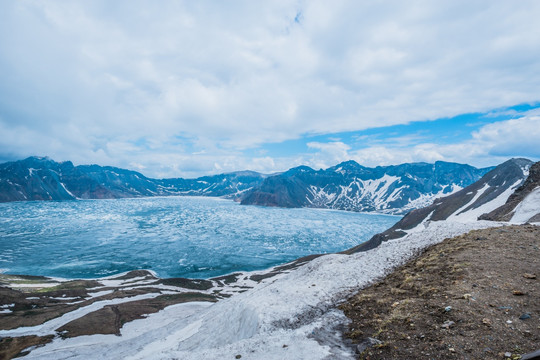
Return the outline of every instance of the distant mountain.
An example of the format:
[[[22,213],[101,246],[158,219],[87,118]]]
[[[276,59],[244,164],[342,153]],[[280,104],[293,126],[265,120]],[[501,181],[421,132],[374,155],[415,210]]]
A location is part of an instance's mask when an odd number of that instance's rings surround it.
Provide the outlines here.
[[[411,211],[392,227],[384,232],[373,236],[369,241],[347,251],[351,253],[368,250],[378,246],[381,242],[402,237],[427,221],[458,221],[465,222],[488,218],[493,221],[498,218],[495,214],[501,214],[505,215],[508,211],[496,210],[511,198],[512,194],[518,193],[518,189],[536,189],[536,193],[540,193],[538,186],[538,175],[539,165],[535,165],[531,173],[534,177],[534,181],[527,181],[532,161],[525,159],[510,159],[487,173],[478,181],[455,193],[446,197],[437,199],[430,206]],[[534,193],[534,191],[519,190],[522,194],[521,199]],[[486,213],[493,215],[482,215]]]
[[[247,205],[255,205],[289,207],[303,207],[326,208],[355,211],[374,211],[386,213],[402,214],[413,209],[428,205],[436,198],[451,194],[475,182],[492,168],[480,169],[467,165],[439,161],[433,164],[423,163],[410,163],[393,166],[381,166],[373,168],[364,167],[354,161],[347,161],[325,170],[315,170],[306,166],[297,167],[278,175],[268,177],[258,186],[247,192],[240,203]]]
[[[266,175],[248,171],[230,173],[193,179],[151,179],[137,172],[113,167],[93,165],[74,166],[70,161],[58,163],[46,157],[31,157],[24,160],[0,164],[0,202],[32,200],[68,200],[77,198],[86,199],[124,198],[148,196],[186,195],[238,197],[244,192],[262,183]]]

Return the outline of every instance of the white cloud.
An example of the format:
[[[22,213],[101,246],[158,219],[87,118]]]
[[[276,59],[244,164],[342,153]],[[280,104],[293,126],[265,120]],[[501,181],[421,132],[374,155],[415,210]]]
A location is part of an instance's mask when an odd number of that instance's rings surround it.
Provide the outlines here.
[[[471,133],[470,139],[450,144],[443,145],[425,142],[417,145],[408,145],[401,141],[397,142],[390,138],[388,144],[372,146],[360,149],[353,149],[348,145],[341,142],[319,143],[311,144],[312,149],[313,147],[321,150],[305,161],[312,164],[321,164],[323,168],[335,165],[337,162],[352,159],[366,166],[389,165],[407,162],[427,162],[431,163],[439,160],[473,164],[480,167],[496,165],[512,157],[524,157],[536,161],[540,158],[540,149],[538,145],[540,137],[540,110],[536,109],[528,112],[518,118],[485,125],[478,130]],[[416,137],[410,137],[411,140],[416,141]]]
[[[94,162],[125,166],[135,162],[146,169],[149,175],[165,174],[173,176],[214,172],[217,166],[224,170],[239,166],[278,167],[281,160],[258,160],[242,155],[242,150],[313,134],[329,134],[485,111],[537,100],[540,86],[540,1],[460,1],[442,2],[300,1],[250,2],[132,1],[5,1],[0,3],[0,129],[12,135],[0,137],[0,155],[19,157],[38,153],[85,163]],[[405,157],[397,157],[381,149],[359,152],[355,156],[380,160],[446,157],[445,151],[428,146],[410,150]],[[321,148],[323,154],[313,165],[344,157],[343,152],[331,153]],[[201,157],[190,154],[204,151],[211,161],[200,161]],[[478,133],[478,143],[494,135]],[[137,143],[143,137],[152,151]],[[193,160],[198,170],[188,171]],[[299,161],[291,154],[291,162]]]

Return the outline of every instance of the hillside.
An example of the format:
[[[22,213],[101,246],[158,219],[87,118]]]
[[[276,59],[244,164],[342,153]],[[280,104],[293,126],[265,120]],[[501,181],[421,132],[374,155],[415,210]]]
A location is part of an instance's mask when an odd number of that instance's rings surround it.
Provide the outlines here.
[[[315,170],[305,166],[294,168],[284,173],[266,178],[261,185],[247,192],[242,200],[242,204],[287,207],[304,207],[327,208],[344,210],[401,214],[414,209],[429,205],[434,199],[451,194],[475,182],[492,168],[479,169],[467,165],[438,161],[433,164],[415,163],[370,168],[362,166],[354,161],[347,161],[325,170]]]
[[[518,359],[523,355],[540,349],[540,330],[538,323],[540,312],[540,226],[521,225],[472,231],[428,248],[423,254],[398,269],[380,281],[362,290],[340,307],[352,321],[348,326],[348,336],[355,344],[367,344],[367,338],[373,338],[374,347],[362,345],[357,349],[359,359]]]
[[[526,206],[528,211],[515,213],[539,214],[540,202],[529,199],[535,188],[536,166],[524,159],[511,159],[486,174],[478,182],[450,196],[435,201],[428,210],[422,209],[404,217],[412,227],[394,228],[369,243],[345,253],[314,256],[256,273],[238,273],[208,280],[158,279],[149,272],[138,272],[85,282],[31,277],[5,277],[0,316],[7,320],[0,331],[2,352],[16,354],[30,344],[47,344],[42,347],[28,349],[31,359],[73,359],[106,358],[161,359],[166,358],[203,359],[348,359],[360,356],[371,359],[401,358],[406,359],[459,358],[518,359],[521,354],[536,350],[540,337],[537,320],[540,315],[538,272],[539,266],[540,231],[537,225],[509,225],[499,222],[477,220],[479,211],[492,211],[505,203],[511,195],[532,187],[533,191],[522,196],[515,208]]]

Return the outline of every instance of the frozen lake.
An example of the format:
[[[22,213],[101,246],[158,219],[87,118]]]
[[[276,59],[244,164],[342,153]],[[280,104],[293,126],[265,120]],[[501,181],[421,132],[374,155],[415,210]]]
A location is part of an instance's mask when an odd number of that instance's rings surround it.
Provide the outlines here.
[[[207,278],[233,272],[263,269],[310,254],[335,252],[347,249],[367,240],[374,234],[385,230],[400,219],[395,216],[369,214],[317,209],[290,209],[243,206],[229,200],[197,197],[163,197],[151,198],[49,202],[41,201],[6,203],[0,204],[0,272],[73,278],[88,278],[101,277],[137,269],[150,269],[162,277],[180,277]]]

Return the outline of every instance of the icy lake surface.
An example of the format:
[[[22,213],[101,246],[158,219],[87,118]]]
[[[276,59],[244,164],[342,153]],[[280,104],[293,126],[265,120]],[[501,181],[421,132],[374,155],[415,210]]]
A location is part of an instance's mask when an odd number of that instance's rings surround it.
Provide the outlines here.
[[[106,276],[136,269],[150,269],[162,277],[183,277],[206,278],[233,272],[263,269],[310,254],[335,252],[349,248],[369,239],[373,234],[383,231],[398,221],[400,217],[315,209],[290,209],[243,206],[229,200],[195,197],[169,197],[109,200],[90,200],[51,202],[40,201],[7,203],[0,204],[0,272],[74,278],[90,278]]]

